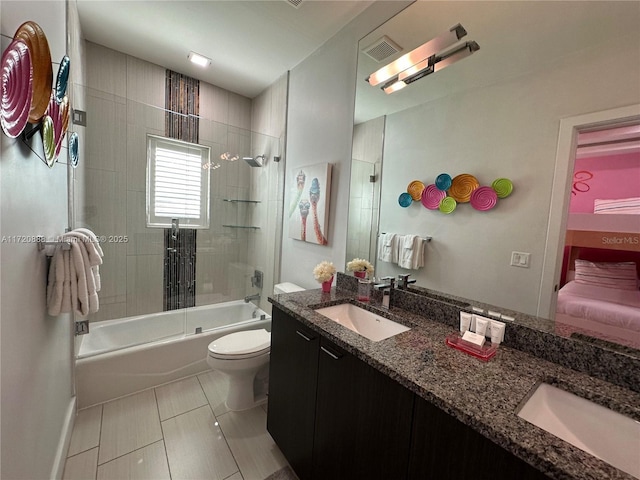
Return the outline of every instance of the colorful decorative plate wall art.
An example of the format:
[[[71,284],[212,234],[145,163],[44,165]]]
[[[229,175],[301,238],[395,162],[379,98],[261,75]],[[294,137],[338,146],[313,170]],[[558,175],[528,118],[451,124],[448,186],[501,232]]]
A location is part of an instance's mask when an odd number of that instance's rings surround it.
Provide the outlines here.
[[[32,21],[28,21],[19,26],[13,38],[21,40],[27,45],[31,58],[33,74],[33,88],[32,101],[29,116],[29,123],[38,123],[44,115],[48,106],[52,88],[53,74],[51,57],[48,42],[43,30],[38,24]]]
[[[61,150],[63,139],[68,127],[69,119],[69,107],[66,96],[61,103],[57,102],[54,95],[52,94],[47,112],[47,116],[51,118],[53,122],[54,130],[55,156],[57,158]]]
[[[421,181],[415,180],[409,184],[407,188],[407,192],[411,195],[413,201],[420,201],[423,192],[425,188],[425,186]]]
[[[439,207],[441,202],[446,196],[446,192],[440,189],[434,184],[429,184],[424,190],[422,194],[421,202],[425,208],[432,210],[437,210]]]
[[[412,197],[409,193],[405,192],[404,192],[398,197],[398,202],[400,206],[405,208],[411,205],[413,201]]]
[[[70,61],[69,57],[65,55],[62,60],[60,64],[57,76],[56,84],[54,92],[56,101],[59,103],[62,103],[66,94],[67,87],[70,67]]]
[[[472,192],[470,202],[472,207],[480,211],[486,211],[492,209],[496,205],[498,197],[495,191],[492,187],[484,186],[476,189]]]
[[[456,209],[457,205],[457,203],[455,199],[451,197],[446,197],[442,199],[438,208],[443,213],[448,214],[452,212]]]
[[[496,193],[499,198],[506,198],[512,193],[513,189],[513,185],[510,179],[504,178],[499,178],[492,183],[492,187]]]
[[[72,131],[68,137],[68,150],[69,160],[72,167],[75,168],[78,166],[79,160],[79,147],[78,134]]]
[[[452,180],[449,174],[443,173],[439,175],[438,176],[435,181],[435,185],[439,190],[446,191],[451,187]]]
[[[22,133],[28,121],[32,102],[33,87],[31,59],[28,47],[22,40],[13,40],[2,56],[2,93],[0,123],[2,129],[9,138],[16,138]]]
[[[465,203],[470,201],[471,193],[480,186],[478,180],[473,176],[469,174],[462,174],[453,178],[451,186],[448,191],[449,195],[458,203]]]
[[[54,123],[51,117],[45,116],[42,120],[41,132],[44,150],[45,158],[47,165],[52,168],[56,160],[55,152],[56,148],[54,128]]]

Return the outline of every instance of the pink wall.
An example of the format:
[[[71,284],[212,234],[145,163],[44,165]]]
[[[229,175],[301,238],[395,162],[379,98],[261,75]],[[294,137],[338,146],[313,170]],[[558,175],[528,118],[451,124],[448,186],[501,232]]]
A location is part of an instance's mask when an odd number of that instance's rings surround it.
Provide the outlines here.
[[[633,153],[580,159],[576,159],[570,206],[570,213],[593,213],[594,199],[614,199],[636,197],[640,197],[640,153]]]

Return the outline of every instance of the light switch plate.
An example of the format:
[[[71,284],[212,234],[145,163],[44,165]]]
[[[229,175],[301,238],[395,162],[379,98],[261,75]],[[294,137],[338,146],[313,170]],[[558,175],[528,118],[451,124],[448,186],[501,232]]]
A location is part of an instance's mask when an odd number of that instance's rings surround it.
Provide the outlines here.
[[[522,252],[517,252],[513,251],[511,258],[511,266],[516,266],[525,268],[529,268],[530,262],[530,253]]]

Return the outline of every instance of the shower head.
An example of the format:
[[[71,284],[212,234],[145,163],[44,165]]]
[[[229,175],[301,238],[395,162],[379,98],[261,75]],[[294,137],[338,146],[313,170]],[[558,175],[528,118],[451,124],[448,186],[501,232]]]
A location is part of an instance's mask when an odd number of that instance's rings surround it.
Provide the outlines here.
[[[243,160],[247,162],[251,167],[262,167],[265,160],[265,156],[264,155],[260,155],[253,158],[251,157],[243,157]]]

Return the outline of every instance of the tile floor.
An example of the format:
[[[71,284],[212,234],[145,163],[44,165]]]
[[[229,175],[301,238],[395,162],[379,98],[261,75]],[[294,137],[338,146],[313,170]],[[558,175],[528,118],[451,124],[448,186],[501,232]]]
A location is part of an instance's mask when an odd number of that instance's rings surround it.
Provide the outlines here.
[[[295,479],[285,459],[266,430],[266,405],[242,412],[231,412],[225,407],[226,381],[219,372],[211,371],[148,390],[100,405],[81,410],[77,416],[62,480],[117,480],[121,479],[140,480],[188,479],[201,480],[263,480],[268,478]]]

